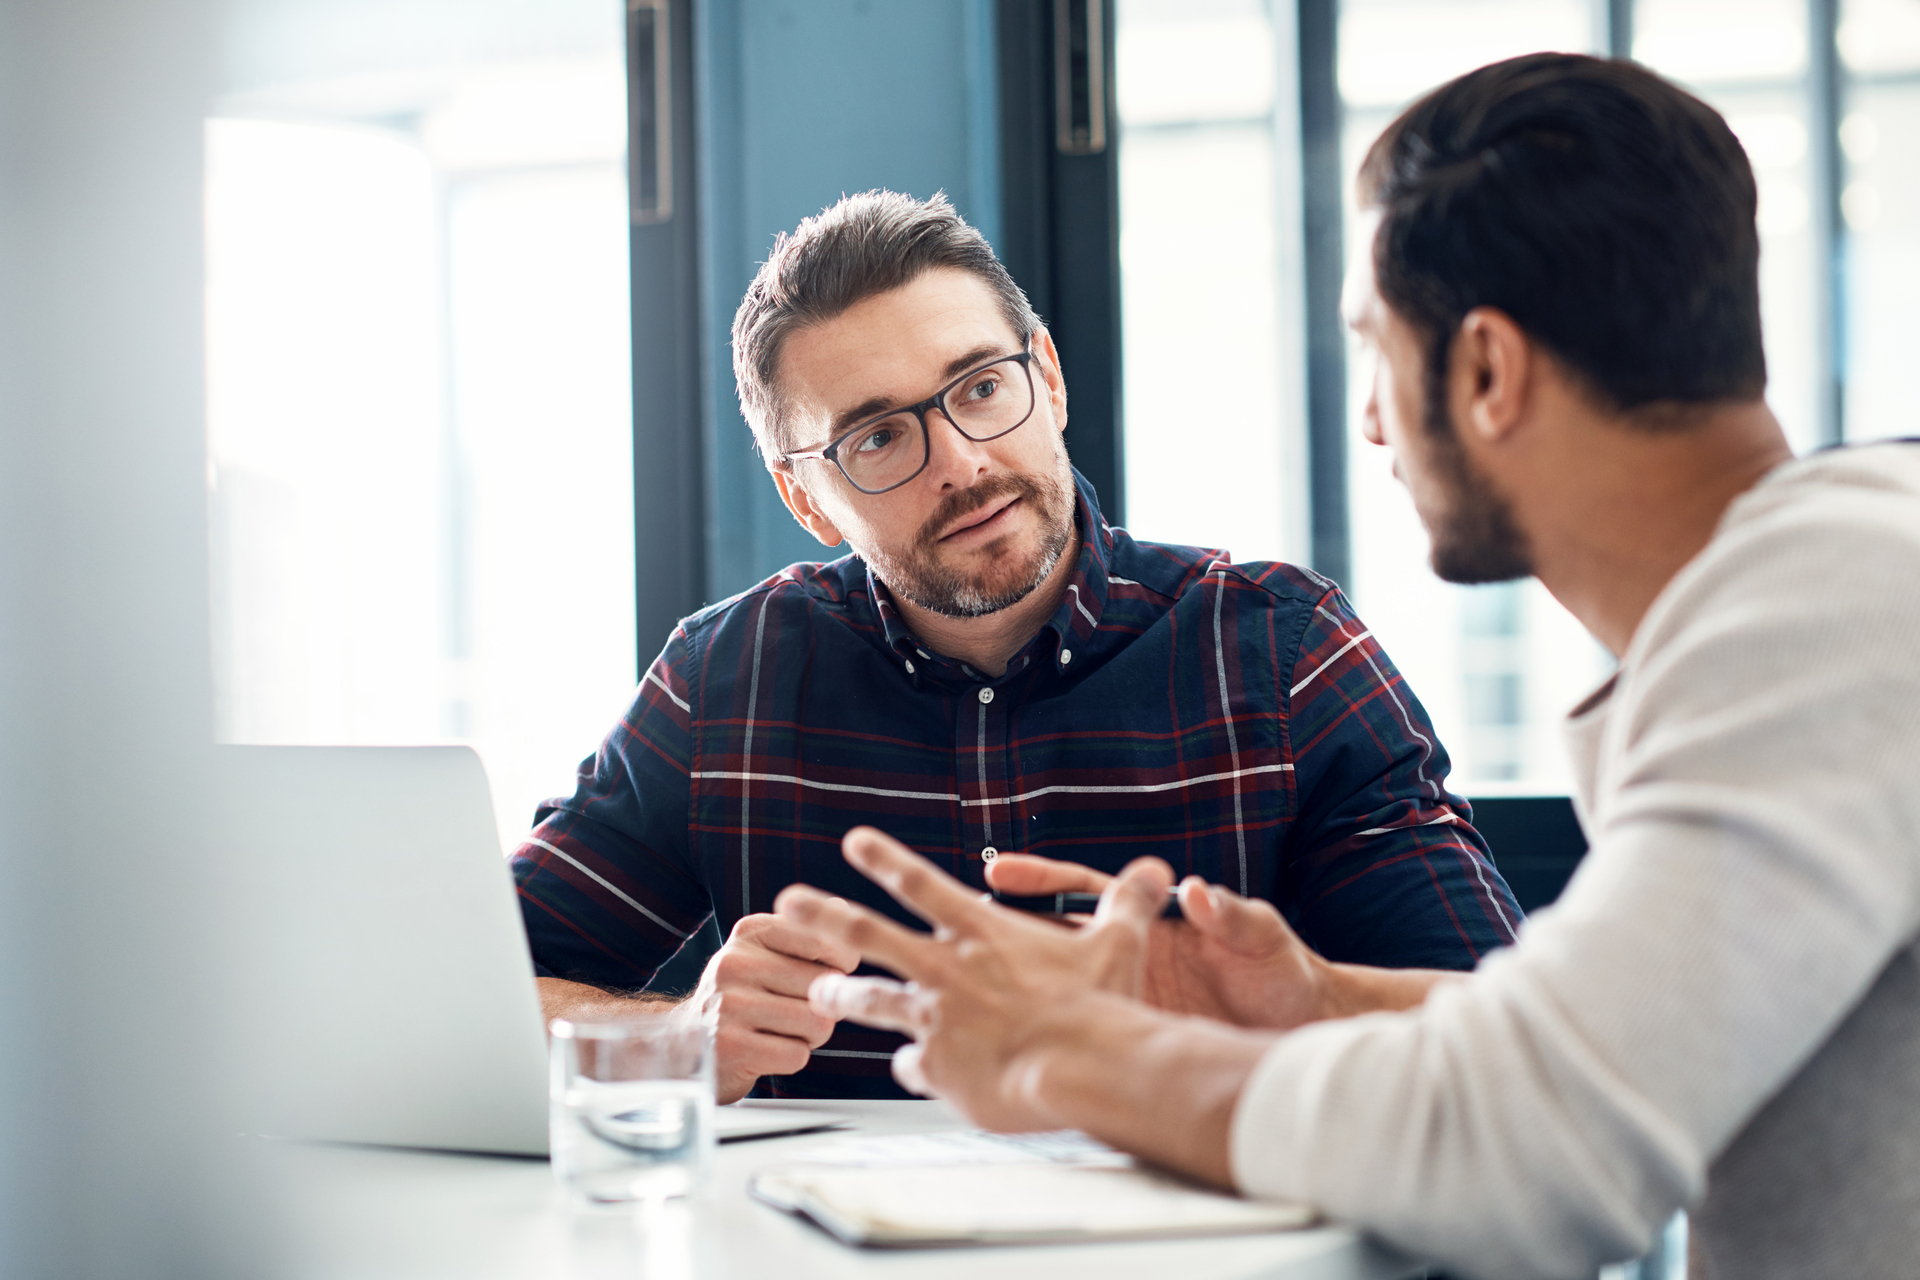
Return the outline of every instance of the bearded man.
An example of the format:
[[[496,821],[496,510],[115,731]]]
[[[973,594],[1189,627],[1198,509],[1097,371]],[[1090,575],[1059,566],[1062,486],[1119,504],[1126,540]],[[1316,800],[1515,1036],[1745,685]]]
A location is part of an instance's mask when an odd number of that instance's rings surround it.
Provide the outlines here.
[[[547,1014],[593,1020],[671,1012],[674,1001],[634,994],[712,915],[727,938],[690,1001],[720,993],[717,1094],[727,1102],[756,1087],[779,1096],[902,1096],[888,1069],[899,1035],[836,1023],[807,1004],[811,981],[858,965],[851,946],[769,913],[780,890],[804,881],[888,912],[900,909],[839,857],[841,835],[862,822],[885,826],[977,891],[1002,854],[1041,855],[1109,874],[1142,853],[1272,904],[1321,955],[1370,965],[1462,970],[1511,940],[1520,914],[1462,803],[1444,788],[1449,762],[1420,706],[1332,582],[1285,563],[1232,564],[1222,552],[1138,542],[1107,523],[1064,448],[1068,397],[1052,339],[984,239],[945,202],[874,192],[847,198],[778,241],[735,315],[733,344],[740,401],[787,508],[821,543],[856,553],[826,564],[799,564],[682,622],[644,678],[633,707],[581,770],[575,794],[547,805],[513,862]],[[1156,960],[1149,983],[1168,1006],[1209,1010],[1208,994],[1181,979],[1193,966],[1172,953]],[[1205,422],[1193,422],[1194,448],[1207,448]]]
[[[1920,1195],[1920,799],[1911,773],[1920,745],[1920,443],[1888,441],[1795,458],[1765,398],[1754,174],[1728,122],[1688,92],[1629,62],[1537,53],[1471,71],[1408,108],[1374,143],[1358,177],[1359,234],[1344,304],[1370,373],[1362,433],[1392,451],[1444,578],[1470,582],[1533,574],[1621,660],[1615,675],[1572,710],[1564,728],[1590,851],[1563,895],[1472,975],[1377,970],[1318,958],[1269,906],[1190,876],[1179,888],[1184,920],[1160,918],[1172,869],[1143,857],[1111,884],[1082,866],[1053,868],[1056,886],[1109,891],[1091,925],[1070,932],[995,907],[874,830],[849,835],[846,853],[940,931],[912,934],[844,899],[789,888],[780,911],[913,982],[827,976],[814,985],[821,1012],[914,1032],[895,1065],[903,1079],[999,1129],[1079,1128],[1163,1166],[1256,1195],[1310,1202],[1459,1273],[1489,1280],[1593,1277],[1601,1265],[1638,1255],[1677,1208],[1690,1212],[1688,1276],[1752,1280],[1913,1275]],[[1178,931],[1211,967],[1226,1015],[1181,1018],[1136,1000],[1149,935]]]

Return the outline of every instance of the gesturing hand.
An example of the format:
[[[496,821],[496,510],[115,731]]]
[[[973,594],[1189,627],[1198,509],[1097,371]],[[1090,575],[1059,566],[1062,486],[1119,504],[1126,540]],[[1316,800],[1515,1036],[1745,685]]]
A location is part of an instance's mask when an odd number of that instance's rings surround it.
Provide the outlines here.
[[[790,886],[775,901],[777,915],[851,948],[910,982],[826,975],[814,981],[811,1000],[822,1015],[908,1033],[916,1042],[895,1054],[894,1075],[910,1091],[950,1097],[983,1126],[1011,1130],[1056,1127],[1059,1121],[1038,1104],[1031,1076],[1051,1035],[1058,1033],[1087,999],[1139,994],[1150,929],[1172,880],[1171,870],[1156,858],[1137,859],[1113,882],[1088,926],[1076,930],[999,907],[875,829],[856,827],[842,843],[848,861],[935,928],[931,937],[908,930],[872,911],[804,886]]]
[[[1210,1017],[1248,1027],[1283,1030],[1332,1015],[1329,966],[1303,942],[1271,903],[1243,897],[1190,875],[1178,888],[1183,919],[1154,919],[1139,996],[1147,1002],[1173,1012]],[[987,880],[998,892],[1016,895],[1046,895],[1067,892],[1104,893],[1114,878],[1084,865],[1033,856],[1007,854],[987,866]]]
[[[717,992],[721,997],[715,1043],[717,1100],[723,1104],[744,1097],[760,1076],[792,1074],[805,1067],[813,1050],[828,1040],[836,1020],[810,1006],[808,986],[822,975],[851,972],[858,964],[858,953],[845,942],[769,913],[744,916],[733,927],[728,942],[711,958],[687,1007],[703,1010]]]

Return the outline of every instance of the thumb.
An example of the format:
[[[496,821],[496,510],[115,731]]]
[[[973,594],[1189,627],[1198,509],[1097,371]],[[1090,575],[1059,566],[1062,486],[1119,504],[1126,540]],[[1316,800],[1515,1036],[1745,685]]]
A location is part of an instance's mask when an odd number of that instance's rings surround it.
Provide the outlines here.
[[[1163,911],[1174,878],[1171,866],[1157,857],[1144,857],[1132,861],[1105,889],[1095,915],[1095,923],[1101,925],[1124,924],[1144,931]]]
[[[1180,899],[1183,917],[1201,934],[1238,954],[1255,955],[1269,953],[1294,940],[1293,932],[1279,912],[1269,902],[1242,897],[1221,886],[1207,884],[1196,877],[1189,877],[1180,887]]]

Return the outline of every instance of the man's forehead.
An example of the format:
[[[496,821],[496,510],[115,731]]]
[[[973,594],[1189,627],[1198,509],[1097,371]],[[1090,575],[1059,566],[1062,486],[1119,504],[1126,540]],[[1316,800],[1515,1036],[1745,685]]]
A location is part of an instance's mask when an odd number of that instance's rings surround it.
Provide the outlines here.
[[[780,374],[789,403],[807,418],[832,418],[869,402],[908,403],[928,395],[953,362],[977,351],[1013,351],[1020,344],[989,285],[970,273],[945,269],[926,272],[907,284],[865,300],[838,316],[792,334],[781,355]]]
[[[1347,256],[1341,302],[1341,316],[1346,324],[1359,328],[1378,321],[1377,309],[1380,303],[1375,275],[1373,249],[1381,215],[1379,209],[1363,210],[1355,219],[1353,238]]]

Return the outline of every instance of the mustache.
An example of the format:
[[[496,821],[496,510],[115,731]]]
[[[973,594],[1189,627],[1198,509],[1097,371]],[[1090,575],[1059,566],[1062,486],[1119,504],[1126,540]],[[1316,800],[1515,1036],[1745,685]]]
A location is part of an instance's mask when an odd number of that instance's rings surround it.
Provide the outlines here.
[[[1008,497],[1037,497],[1040,489],[1031,481],[1018,475],[1005,474],[989,477],[966,489],[953,492],[946,497],[923,525],[918,539],[922,545],[931,545],[939,540],[945,530],[962,517]]]

